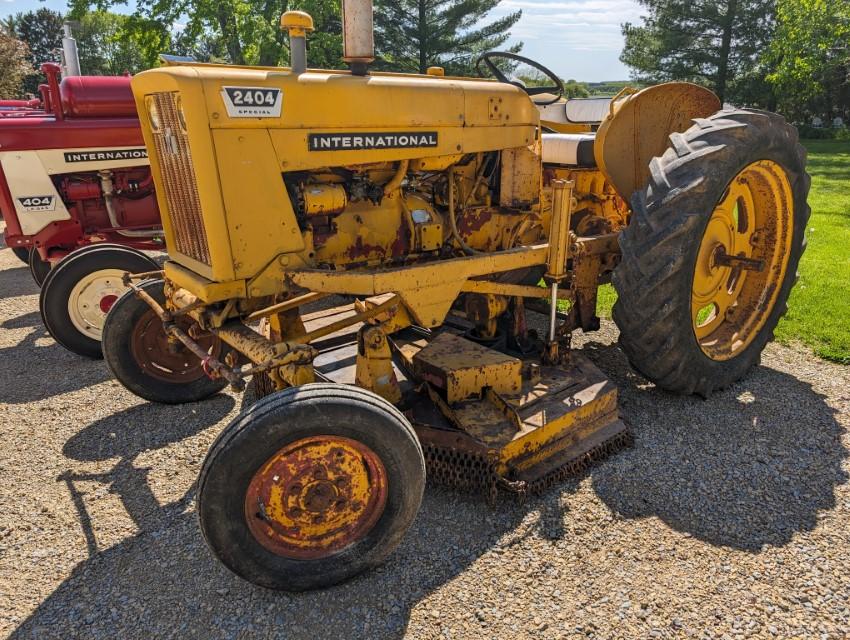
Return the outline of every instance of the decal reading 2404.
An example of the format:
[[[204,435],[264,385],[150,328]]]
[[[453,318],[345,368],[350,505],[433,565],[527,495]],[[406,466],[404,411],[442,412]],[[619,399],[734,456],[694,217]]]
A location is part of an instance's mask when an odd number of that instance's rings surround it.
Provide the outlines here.
[[[25,211],[29,212],[40,211],[53,211],[55,208],[55,200],[53,195],[43,195],[41,196],[33,196],[19,197],[18,200]]]
[[[365,149],[386,149],[436,147],[438,143],[438,132],[392,132],[390,133],[331,133],[309,134],[308,139],[308,147],[310,151],[360,150]]]
[[[233,118],[242,117],[254,118],[271,117],[280,117],[282,104],[282,90],[278,88],[233,86],[223,86],[221,93],[228,116]]]

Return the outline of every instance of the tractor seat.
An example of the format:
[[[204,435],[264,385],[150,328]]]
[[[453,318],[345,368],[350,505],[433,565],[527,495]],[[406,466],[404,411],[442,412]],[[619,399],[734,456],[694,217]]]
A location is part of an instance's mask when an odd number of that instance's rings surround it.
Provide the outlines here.
[[[591,133],[566,134],[562,133],[543,133],[542,138],[542,161],[546,164],[555,164],[583,168],[595,168],[597,165],[594,154],[594,148],[595,134]]]

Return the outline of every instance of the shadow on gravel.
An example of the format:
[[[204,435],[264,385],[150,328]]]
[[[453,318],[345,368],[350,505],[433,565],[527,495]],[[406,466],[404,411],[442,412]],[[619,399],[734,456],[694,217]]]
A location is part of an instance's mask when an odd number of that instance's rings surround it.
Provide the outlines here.
[[[39,294],[39,288],[34,281],[28,267],[23,266],[9,269],[3,269],[3,276],[0,280],[0,299]]]
[[[77,566],[73,573],[11,636],[13,640],[82,637],[162,638],[264,638],[309,639],[402,638],[412,609],[428,594],[457,576],[516,527],[529,508],[505,507],[493,510],[479,498],[428,488],[417,520],[400,547],[380,569],[324,591],[290,594],[264,590],[236,578],[211,557],[201,537],[194,511],[186,512],[195,495],[165,506],[145,518],[145,531]],[[464,522],[475,530],[457,527],[456,512],[465,511]]]
[[[187,407],[165,407],[161,416],[148,404],[93,424],[66,444],[65,455],[84,462],[121,456],[121,462],[103,479],[119,494],[141,532],[102,552],[95,549],[13,634],[12,638],[126,637],[341,639],[402,637],[407,628],[411,610],[429,594],[457,577],[482,556],[521,543],[526,536],[563,539],[569,518],[563,497],[575,491],[581,479],[573,479],[542,499],[521,505],[508,500],[491,509],[482,498],[429,487],[418,517],[399,548],[380,569],[319,593],[283,594],[255,587],[232,575],[209,555],[195,520],[192,491],[178,501],[160,507],[150,493],[145,470],[132,464],[139,451],[164,446],[201,428]],[[755,551],[765,544],[785,545],[794,533],[814,527],[818,511],[832,507],[834,486],[847,480],[839,465],[846,454],[838,440],[840,429],[827,405],[808,385],[771,369],[760,367],[745,381],[707,401],[673,396],[657,391],[632,374],[617,348],[590,344],[589,353],[622,389],[623,412],[635,428],[636,446],[591,469],[591,485],[613,511],[624,518],[659,517],[673,527],[713,544]],[[225,396],[219,398],[221,416],[230,406]]]
[[[82,357],[67,350],[52,341],[39,319],[32,331],[14,346],[0,349],[0,361],[3,365],[0,369],[0,403],[17,404],[40,401],[101,383],[113,377],[103,362]],[[9,322],[27,321],[31,313]],[[50,344],[38,345],[35,341],[41,339],[50,340]]]
[[[0,330],[15,331],[31,329],[18,343],[10,347],[0,348],[0,361],[3,365],[0,369],[0,403],[17,404],[40,401],[100,383],[112,377],[105,365],[72,353],[53,342],[43,325],[39,312],[33,311],[6,319],[0,326]],[[27,268],[3,270],[0,280],[0,299],[39,293]],[[44,338],[45,344],[36,344]]]
[[[619,516],[629,518],[658,517],[675,529],[710,543],[757,553],[765,545],[779,546],[787,544],[795,533],[812,530],[817,524],[819,512],[835,507],[834,488],[848,480],[841,466],[848,453],[839,441],[844,428],[835,420],[835,413],[810,385],[775,369],[759,365],[743,380],[707,399],[677,396],[659,390],[632,372],[623,353],[613,345],[591,345],[585,348],[620,388],[622,413],[632,426],[636,437],[635,448],[620,455],[615,463],[594,468],[591,481],[597,494]]]
[[[161,507],[147,480],[150,469],[138,466],[133,462],[139,454],[164,447],[189,437],[218,422],[232,410],[236,401],[229,395],[218,395],[204,403],[204,411],[198,411],[198,403],[175,406],[169,406],[147,403],[124,410],[93,423],[68,440],[63,448],[63,453],[67,458],[84,462],[121,458],[111,470],[98,474],[63,473],[57,479],[66,483],[76,509],[87,544],[89,556],[94,556],[98,551],[96,540],[81,494],[76,487],[76,482],[97,481],[109,487],[109,491],[119,496],[127,512],[141,531],[150,531],[161,527],[161,520],[171,512],[182,513],[189,501],[189,493],[177,502]]]

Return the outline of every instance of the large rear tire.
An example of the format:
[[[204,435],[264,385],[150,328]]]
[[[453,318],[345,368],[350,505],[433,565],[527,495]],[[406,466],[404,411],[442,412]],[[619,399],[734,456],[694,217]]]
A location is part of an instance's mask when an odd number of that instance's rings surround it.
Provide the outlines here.
[[[131,392],[149,401],[168,404],[178,404],[202,400],[222,390],[228,383],[223,379],[211,379],[206,375],[202,361],[182,345],[169,341],[160,320],[149,306],[129,289],[114,303],[107,316],[102,332],[102,348],[104,359],[117,380]],[[208,353],[222,360],[229,348],[216,337],[209,334],[196,340]],[[143,282],[139,285],[160,304],[164,305],[163,281],[158,279]],[[177,321],[186,332],[194,322],[183,316]]]
[[[126,272],[137,273],[155,270],[159,268],[156,262],[144,254],[131,248],[111,244],[107,245],[95,245],[72,252],[52,269],[42,285],[39,302],[43,323],[52,337],[65,348],[77,354],[92,358],[102,358],[101,343],[102,331],[106,316],[112,305],[127,290],[122,281],[122,275]]]
[[[757,363],[785,309],[805,242],[805,229],[810,213],[807,201],[810,179],[805,170],[806,152],[799,142],[796,130],[778,115],[754,110],[725,110],[701,120],[685,132],[671,134],[668,151],[652,160],[650,184],[632,196],[633,220],[620,236],[622,260],[612,276],[618,295],[612,314],[620,330],[620,345],[636,370],[665,390],[706,396],[742,378]]]
[[[198,482],[198,511],[202,533],[215,556],[236,574],[251,582],[268,588],[295,591],[323,588],[345,580],[380,564],[398,545],[412,523],[419,508],[425,485],[424,453],[410,424],[393,405],[371,392],[353,386],[323,383],[314,383],[273,393],[254,404],[223,430],[206,457]]]

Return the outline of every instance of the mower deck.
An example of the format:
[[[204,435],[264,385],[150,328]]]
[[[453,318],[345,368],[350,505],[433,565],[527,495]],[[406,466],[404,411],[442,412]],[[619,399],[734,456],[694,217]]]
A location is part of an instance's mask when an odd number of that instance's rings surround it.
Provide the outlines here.
[[[425,450],[429,478],[454,487],[483,490],[494,496],[498,487],[521,493],[537,493],[630,442],[630,435],[618,412],[616,387],[583,354],[572,352],[569,366],[541,366],[538,358],[522,358],[491,349],[461,336],[462,329],[446,326],[433,333],[414,328],[393,335],[394,369],[404,396],[401,408],[413,425]],[[357,352],[357,324],[313,344],[321,353],[313,363],[320,376],[341,384],[354,384]],[[308,332],[352,313],[350,305],[304,315]],[[456,318],[453,324],[463,326],[463,318]]]

